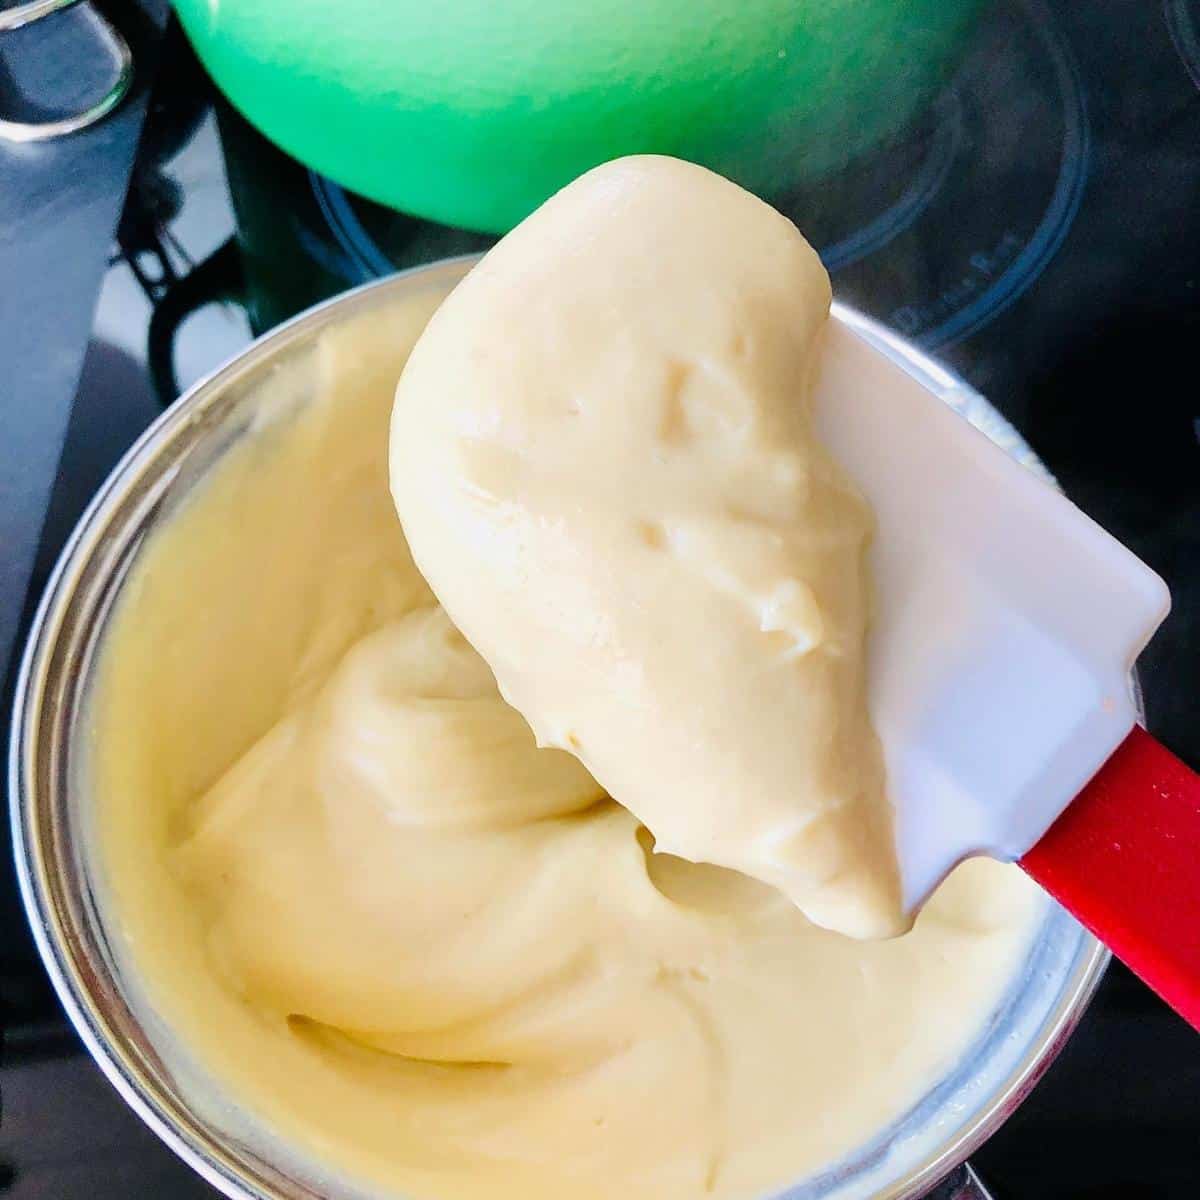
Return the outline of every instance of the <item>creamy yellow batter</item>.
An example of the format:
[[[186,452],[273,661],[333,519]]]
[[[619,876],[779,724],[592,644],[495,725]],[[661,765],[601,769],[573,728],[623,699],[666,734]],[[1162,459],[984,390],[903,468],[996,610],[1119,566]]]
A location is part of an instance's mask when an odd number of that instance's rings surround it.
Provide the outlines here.
[[[527,717],[541,744],[570,751],[677,856],[735,869],[782,889],[814,922],[856,937],[888,936],[904,930],[881,751],[867,716],[864,666],[868,589],[864,557],[873,519],[866,501],[814,439],[808,393],[830,307],[830,281],[818,257],[791,222],[751,194],[702,167],[658,155],[605,163],[565,188],[495,247],[437,311],[404,369],[393,418],[392,491],[417,564],[452,619],[493,668],[504,697]]]
[[[983,860],[960,867],[902,939],[861,943],[812,926],[783,895],[729,871],[651,853],[651,838],[567,753],[537,749],[525,723],[500,700],[488,668],[450,624],[412,564],[388,494],[387,429],[395,378],[439,296],[429,295],[326,333],[312,358],[280,369],[259,398],[256,421],[141,553],[111,622],[91,711],[97,828],[119,951],[143,980],[149,1002],[233,1100],[329,1170],[380,1195],[427,1200],[688,1200],[712,1196],[747,1200],[822,1169],[870,1139],[930,1088],[981,1030],[1023,957],[1042,905],[1018,870]]]

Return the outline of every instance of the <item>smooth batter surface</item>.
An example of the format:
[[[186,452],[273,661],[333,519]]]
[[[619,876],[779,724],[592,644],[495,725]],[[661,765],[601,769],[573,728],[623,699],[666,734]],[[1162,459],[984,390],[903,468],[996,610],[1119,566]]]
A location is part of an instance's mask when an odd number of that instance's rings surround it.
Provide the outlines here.
[[[566,187],[495,247],[440,308],[414,350],[398,387],[392,431],[392,492],[418,567],[456,625],[492,666],[504,697],[528,719],[540,743],[577,754],[604,788],[651,828],[660,848],[691,860],[726,866],[776,886],[822,926],[858,937],[888,936],[905,930],[881,753],[866,708],[865,637],[869,592],[865,555],[873,520],[868,505],[811,432],[808,394],[831,304],[830,281],[817,256],[790,221],[746,191],[700,166],[647,155],[607,163]]]
[[[396,375],[437,298],[433,295],[326,335],[313,359],[279,371],[260,401],[260,418],[140,557],[112,623],[92,710],[98,836],[111,890],[105,906],[157,1012],[233,1099],[341,1178],[356,1178],[371,1194],[427,1200],[685,1200],[713,1196],[749,1200],[822,1169],[870,1139],[928,1090],[978,1034],[1018,968],[1043,904],[1018,870],[981,860],[958,869],[905,938],[862,943],[813,927],[779,893],[723,870],[648,853],[649,837],[567,753],[537,749],[526,724],[501,702],[489,671],[448,622],[412,565],[387,491],[387,425]]]

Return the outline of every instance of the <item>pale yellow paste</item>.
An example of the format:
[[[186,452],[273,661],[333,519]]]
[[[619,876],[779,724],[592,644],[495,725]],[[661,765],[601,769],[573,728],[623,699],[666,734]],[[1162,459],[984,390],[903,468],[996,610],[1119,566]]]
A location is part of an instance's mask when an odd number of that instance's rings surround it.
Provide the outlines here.
[[[328,332],[310,358],[279,369],[260,394],[256,421],[140,553],[107,635],[90,718],[96,826],[107,883],[102,899],[116,942],[164,1027],[232,1099],[220,1118],[236,1131],[266,1124],[337,1179],[355,1180],[372,1195],[430,1200],[748,1200],[818,1171],[861,1146],[922,1096],[978,1035],[1024,959],[1042,903],[1017,869],[982,860],[962,866],[923,912],[911,934],[888,942],[858,942],[813,926],[779,893],[728,871],[651,853],[651,837],[565,752],[538,749],[524,722],[500,700],[488,668],[449,623],[412,564],[388,494],[387,429],[394,385],[405,356],[440,296],[431,293]]]
[[[830,307],[830,283],[820,260],[791,222],[754,196],[703,167],[646,155],[605,163],[568,186],[504,239],[442,304],[412,353],[398,388],[392,431],[392,490],[416,563],[452,619],[493,669],[503,696],[530,721],[540,744],[568,750],[675,855],[735,869],[782,889],[812,921],[855,937],[888,936],[905,930],[881,752],[867,715],[864,648],[869,592],[864,558],[873,521],[867,503],[813,437],[808,393]]]

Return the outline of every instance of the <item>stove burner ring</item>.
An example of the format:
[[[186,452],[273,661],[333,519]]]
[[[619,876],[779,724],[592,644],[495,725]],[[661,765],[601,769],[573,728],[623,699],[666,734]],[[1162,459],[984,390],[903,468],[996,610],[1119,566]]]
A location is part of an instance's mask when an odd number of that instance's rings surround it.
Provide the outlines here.
[[[1163,0],[1164,19],[1173,45],[1194,85],[1200,90],[1200,40],[1193,0]]]
[[[912,226],[941,190],[949,175],[964,138],[962,100],[952,85],[936,102],[937,117],[929,151],[902,195],[877,216],[851,234],[818,249],[827,270],[833,273],[866,257]]]
[[[1058,174],[1044,214],[1022,250],[982,293],[952,316],[915,339],[924,349],[935,349],[966,338],[1006,310],[1033,284],[1060,248],[1078,212],[1090,173],[1091,135],[1084,89],[1078,67],[1044,0],[1022,0],[1019,6],[1025,10],[1038,40],[1049,57],[1063,115],[1063,137]]]

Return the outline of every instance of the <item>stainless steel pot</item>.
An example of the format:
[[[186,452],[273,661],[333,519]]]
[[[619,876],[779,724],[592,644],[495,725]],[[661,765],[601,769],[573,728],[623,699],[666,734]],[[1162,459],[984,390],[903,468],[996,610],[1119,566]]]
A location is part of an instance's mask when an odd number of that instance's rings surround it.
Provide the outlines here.
[[[324,1178],[277,1138],[210,1100],[221,1086],[184,1067],[186,1048],[143,999],[135,968],[117,952],[88,823],[93,804],[82,746],[89,690],[109,614],[141,546],[252,419],[262,382],[309,352],[322,330],[431,289],[444,294],[473,261],[455,260],[388,278],[322,304],[267,335],[187,393],[144,434],[113,473],[83,516],[59,561],[36,617],[18,680],[10,762],[10,792],[15,850],[23,897],[41,954],[66,1011],[97,1063],[133,1109],[189,1164],[229,1197],[305,1200],[362,1194]],[[779,1200],[910,1200],[936,1189],[939,1197],[983,1196],[960,1163],[1009,1115],[1045,1070],[1082,1014],[1108,959],[1105,949],[1063,912],[1051,905],[1023,971],[970,1052],[913,1109],[849,1159],[787,1191]],[[1042,469],[1010,426],[965,383],[875,323],[838,305],[834,316],[890,355],[919,381],[1034,469]]]

